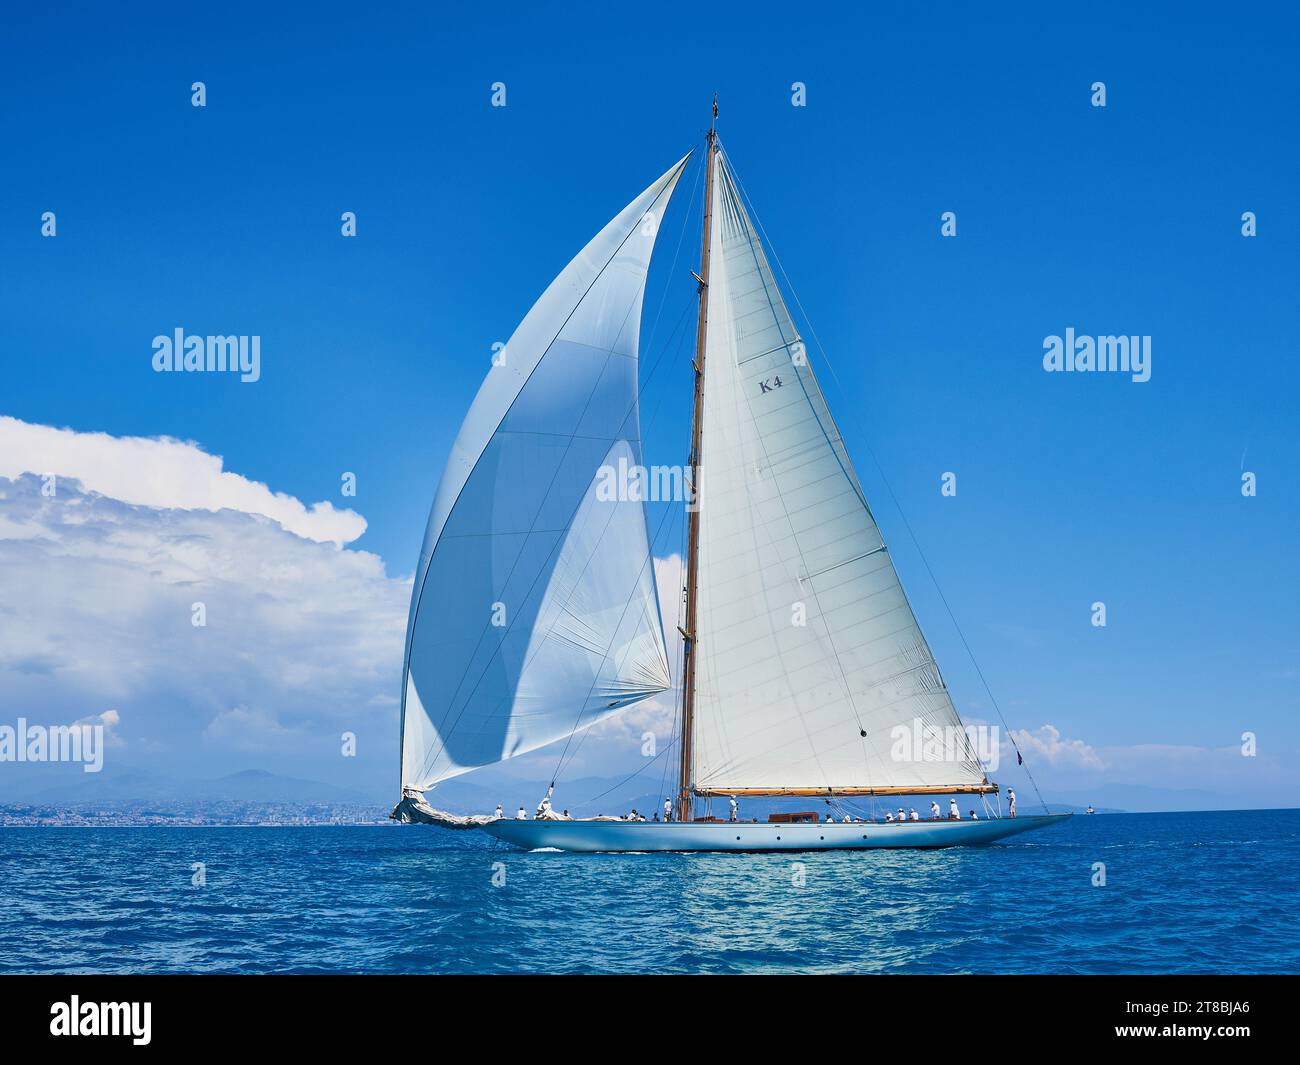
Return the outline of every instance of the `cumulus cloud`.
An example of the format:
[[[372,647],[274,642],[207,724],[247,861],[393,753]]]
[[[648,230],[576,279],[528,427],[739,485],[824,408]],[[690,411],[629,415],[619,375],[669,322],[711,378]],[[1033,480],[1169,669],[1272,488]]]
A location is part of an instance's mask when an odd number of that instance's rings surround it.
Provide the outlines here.
[[[222,457],[206,453],[198,445],[169,438],[116,437],[103,433],[86,433],[23,422],[12,417],[0,416],[0,477],[12,480],[23,474],[50,475],[79,481],[84,490],[127,503],[154,508],[213,511],[228,510],[271,518],[289,532],[310,540],[345,544],[358,538],[366,530],[366,520],[352,510],[336,510],[328,500],[307,506],[293,496],[271,491],[267,486],[223,469]],[[16,538],[32,534],[11,516],[0,517],[0,537]]]
[[[123,746],[124,742],[120,736],[117,727],[120,723],[120,716],[116,710],[110,709],[98,714],[93,714],[79,719],[72,724],[75,726],[102,727],[106,743],[112,746]]]
[[[310,506],[224,469],[221,459],[181,441],[77,433],[0,419],[0,720],[103,725],[108,746],[126,760],[148,758],[154,771],[205,776],[266,764],[333,780],[346,770],[338,748],[342,731],[357,734],[359,764],[371,759],[367,787],[391,784],[396,758],[398,692],[410,580],[389,577],[379,556],[343,546],[365,530],[363,517],[322,504]],[[1213,748],[1162,743],[1100,748],[1046,725],[1013,733],[1029,764],[1047,769],[1044,785],[1073,779],[1090,789],[1106,779],[1219,787],[1235,796],[1293,787],[1277,757],[1245,757],[1236,745]],[[603,721],[571,747],[564,775],[621,776],[645,765],[643,734],[653,732],[660,755],[645,780],[675,773],[671,748],[678,708],[671,691]],[[682,559],[676,555],[654,561],[671,664],[680,664]],[[555,769],[557,747],[508,763],[503,770],[543,780]],[[52,496],[44,476],[52,472],[58,479]],[[1015,765],[1008,744],[1003,765]]]
[[[0,714],[59,721],[88,714],[136,746],[207,768],[215,752],[243,750],[292,757],[311,746],[336,756],[341,731],[367,732],[368,748],[378,760],[390,754],[397,734],[391,696],[398,689],[410,580],[389,577],[379,556],[321,540],[302,537],[256,508],[145,505],[108,497],[106,476],[93,493],[72,479],[60,480],[53,496],[43,494],[44,478],[26,472],[0,485]],[[311,519],[312,513],[293,500],[282,513]]]
[[[389,577],[379,556],[341,546],[365,530],[363,517],[322,504],[311,506],[222,468],[222,460],[191,444],[168,439],[122,438],[46,427],[0,417],[0,652],[0,715],[104,725],[110,743],[168,773],[192,766],[204,775],[266,763],[297,770],[313,748],[323,776],[337,763],[340,733],[353,731],[380,770],[395,758],[400,673],[410,581]],[[675,698],[667,692],[597,726],[582,743],[580,763],[593,772],[617,772],[640,763],[642,735],[653,731],[661,748],[670,743],[676,716]],[[682,559],[654,560],[671,661],[678,663]],[[58,477],[52,493],[46,475]]]
[[[1044,761],[1056,768],[1104,769],[1106,765],[1097,750],[1083,740],[1063,738],[1057,726],[1045,723],[1035,731],[1023,730],[1011,730],[1010,734],[1027,758]],[[1015,754],[1009,743],[1004,743],[1003,757],[1014,763]]]

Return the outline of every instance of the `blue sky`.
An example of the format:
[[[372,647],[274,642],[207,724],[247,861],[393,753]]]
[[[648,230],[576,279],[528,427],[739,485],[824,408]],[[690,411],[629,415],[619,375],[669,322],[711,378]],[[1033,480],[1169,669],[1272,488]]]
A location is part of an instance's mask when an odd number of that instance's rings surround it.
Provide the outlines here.
[[[1079,795],[1109,778],[1212,791],[1256,805],[1300,803],[1294,773],[1300,653],[1296,402],[1300,223],[1293,113],[1300,75],[1279,42],[1295,39],[1296,17],[1275,7],[1181,5],[1175,14],[1093,3],[1062,15],[1031,5],[774,5],[665,5],[575,7],[560,17],[524,5],[156,8],[135,14],[63,4],[12,12],[0,56],[0,110],[7,163],[0,189],[0,415],[79,432],[189,440],[241,477],[302,501],[357,511],[367,530],[347,547],[382,559],[386,606],[414,567],[438,473],[492,352],[571,255],[638,191],[701,138],[716,90],[723,140],[836,372],[812,356],[926,632],[964,714],[994,717],[867,449],[876,454],[1012,726],[1054,730],[1099,753],[1104,772],[1045,741],[1040,779]],[[169,683],[122,688],[122,759],[163,768],[193,762],[214,773],[256,764],[328,779],[337,761],[296,736],[339,723],[312,715],[310,699],[257,708],[258,691],[235,691],[205,708]],[[691,227],[675,277],[667,273],[678,228],[665,231],[646,303],[642,372],[664,356],[642,399],[649,461],[682,462],[689,416],[687,361],[672,341],[699,245]],[[151,372],[152,337],[175,329],[262,336],[262,378],[257,384]],[[1042,338],[1065,331],[1152,336],[1152,379],[1043,373]],[[60,686],[58,669],[0,693],[0,716],[102,711],[86,686]],[[364,752],[348,770],[380,790],[395,785],[396,710],[376,703],[359,726]],[[223,744],[214,717],[244,708],[284,742],[247,750]],[[13,625],[53,624],[76,604],[8,604]],[[1259,759],[1221,758],[1249,729],[1259,735]],[[636,763],[614,749],[587,769],[617,773]],[[694,170],[679,188],[674,225],[686,223]],[[941,212],[957,213],[958,237],[940,238]],[[357,212],[358,237],[340,237],[339,215]],[[1258,474],[1258,497],[1241,497],[1242,469]],[[57,213],[58,237],[40,237],[41,212]],[[374,660],[366,684],[385,691],[386,665]],[[1241,212],[1257,213],[1259,236],[1241,237]],[[208,106],[190,106],[191,82],[206,82]],[[340,497],[342,472],[357,473],[357,497]],[[939,495],[943,472],[958,473],[957,497]],[[1106,82],[1107,107],[1090,106],[1092,82]],[[31,563],[0,539],[0,563]],[[1095,600],[1107,603],[1107,628],[1090,625]],[[489,106],[495,81],[507,84],[507,107]],[[807,84],[807,107],[790,106],[794,81]]]

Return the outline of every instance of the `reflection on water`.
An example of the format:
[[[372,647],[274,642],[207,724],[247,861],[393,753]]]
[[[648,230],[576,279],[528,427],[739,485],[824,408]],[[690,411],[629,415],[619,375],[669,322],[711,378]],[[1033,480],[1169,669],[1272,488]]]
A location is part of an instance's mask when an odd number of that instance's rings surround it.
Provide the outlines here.
[[[939,972],[1294,971],[1300,963],[1300,923],[1288,902],[1300,873],[1300,811],[1079,817],[1041,832],[980,849],[741,855],[579,855],[521,852],[474,833],[449,833],[421,826],[398,828],[0,830],[0,968],[8,971],[741,972]],[[207,886],[192,886],[192,863],[205,862]],[[1106,863],[1107,886],[1092,886],[1095,862]]]

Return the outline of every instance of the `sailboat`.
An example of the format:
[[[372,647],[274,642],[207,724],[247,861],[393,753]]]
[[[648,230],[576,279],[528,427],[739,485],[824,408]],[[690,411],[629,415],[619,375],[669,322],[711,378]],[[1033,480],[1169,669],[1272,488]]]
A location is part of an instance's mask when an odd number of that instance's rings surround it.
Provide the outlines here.
[[[637,351],[647,272],[664,213],[692,153],[675,163],[601,230],[547,287],[500,352],[463,421],[436,493],[415,578],[407,627],[401,707],[401,796],[394,819],[481,830],[518,847],[585,851],[799,851],[983,844],[1056,821],[1060,815],[864,819],[822,820],[816,813],[776,815],[766,823],[697,816],[696,803],[759,796],[802,796],[840,803],[859,797],[944,796],[957,813],[955,796],[995,794],[911,609],[717,135],[716,98],[706,150],[690,449],[676,795],[661,820],[561,817],[544,801],[538,817],[461,817],[437,810],[426,797],[441,781],[556,743],[673,687],[642,494],[601,492],[610,470],[641,467]],[[941,759],[899,750],[900,730],[958,738]]]

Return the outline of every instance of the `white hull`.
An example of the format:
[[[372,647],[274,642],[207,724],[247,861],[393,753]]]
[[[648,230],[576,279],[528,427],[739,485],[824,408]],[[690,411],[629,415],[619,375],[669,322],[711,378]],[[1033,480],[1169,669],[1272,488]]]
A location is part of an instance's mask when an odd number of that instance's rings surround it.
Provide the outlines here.
[[[1059,814],[983,820],[796,824],[707,822],[681,823],[608,821],[495,820],[481,826],[483,830],[504,841],[529,850],[545,848],[581,852],[728,852],[846,850],[949,847],[981,845],[1060,821],[1070,814]]]

